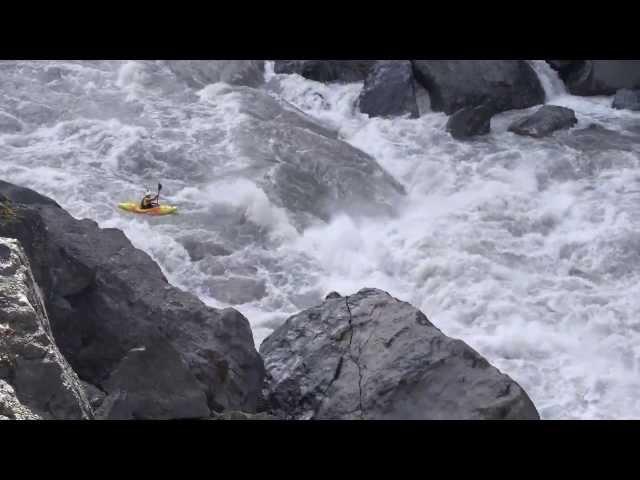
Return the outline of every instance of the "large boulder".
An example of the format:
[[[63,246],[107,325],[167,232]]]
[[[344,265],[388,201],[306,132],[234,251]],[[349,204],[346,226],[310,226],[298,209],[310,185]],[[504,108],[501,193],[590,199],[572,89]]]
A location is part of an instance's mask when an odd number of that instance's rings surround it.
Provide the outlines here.
[[[481,106],[463,108],[452,115],[447,122],[446,129],[455,139],[465,139],[481,135],[487,135],[490,131],[490,120],[494,113],[493,109],[485,105],[479,105]]]
[[[634,90],[626,89],[622,89],[617,91],[613,100],[612,105],[613,109],[625,109],[635,111],[640,111],[640,89]]]
[[[416,100],[412,67],[411,62],[404,60],[398,61],[378,61],[371,69],[366,79],[358,101],[360,111],[374,117],[387,117],[407,115],[413,119],[419,116],[418,106]]]
[[[430,94],[431,106],[434,111],[443,111],[449,115],[464,107],[471,107],[490,103],[497,112],[513,109],[522,109],[544,103],[545,97],[544,91],[534,70],[526,61],[514,60],[414,60],[413,65],[416,79]]]
[[[345,212],[351,214],[382,215],[392,212],[398,199],[405,194],[404,187],[379,165],[373,157],[337,138],[336,131],[318,123],[292,106],[276,100],[266,93],[250,88],[226,86],[211,88],[204,95],[215,105],[233,104],[239,113],[229,133],[236,157],[246,162],[245,179],[254,181],[263,190],[270,201],[276,206],[285,209],[295,225],[303,227],[319,219],[327,221],[336,213]]]
[[[576,61],[560,68],[560,74],[566,85],[569,92],[575,95],[591,96],[596,95],[614,95],[618,89],[631,89],[640,88],[640,60],[588,60],[584,61]]]
[[[21,417],[29,418],[30,412],[42,419],[87,419],[92,417],[93,412],[78,378],[56,346],[45,307],[27,257],[17,240],[9,238],[0,238],[0,380],[5,386],[0,385],[0,396],[5,396],[4,407],[0,407],[0,415],[8,416],[5,411],[11,406],[14,418]],[[18,405],[6,398],[12,395],[27,409],[23,412]],[[5,208],[1,216],[10,215]]]
[[[164,340],[178,353],[171,357],[182,363],[173,366],[179,370],[184,363],[206,397],[209,408],[215,410],[230,408],[251,412],[259,400],[264,372],[262,360],[255,349],[249,323],[239,312],[230,308],[221,310],[208,307],[197,298],[170,285],[156,263],[145,253],[135,248],[120,230],[110,228],[102,229],[93,221],[75,219],[52,201],[34,192],[0,181],[0,194],[7,196],[15,215],[9,220],[0,219],[0,235],[20,239],[32,263],[35,276],[44,293],[54,335],[60,349],[80,378],[104,391],[127,390],[130,380],[123,374],[113,375],[133,348],[149,348]],[[148,382],[165,383],[162,370],[150,369]],[[149,389],[148,396],[153,397],[158,393]],[[173,396],[176,402],[181,402],[179,396]]]
[[[201,88],[209,84],[219,82],[223,82],[234,85],[240,85],[252,87],[259,87],[264,81],[264,60],[168,60],[164,62],[176,76],[184,81],[190,86],[194,88]]]
[[[210,413],[207,403],[207,399],[197,380],[174,348],[164,340],[159,340],[153,343],[130,350],[104,383],[104,388],[109,394],[101,403],[97,416],[101,419],[168,419],[207,418]]]
[[[509,131],[520,135],[538,138],[547,136],[558,130],[570,128],[577,124],[577,119],[573,110],[568,108],[559,106],[545,105],[532,114],[517,120],[509,126]]]
[[[363,289],[353,296],[328,298],[322,304],[291,317],[262,343],[260,350],[267,369],[267,398],[275,415],[293,419],[539,419],[538,412],[529,397],[517,383],[491,365],[479,354],[463,342],[446,336],[432,324],[422,312],[382,291],[375,289]]]
[[[280,74],[298,74],[309,79],[321,82],[335,82],[346,83],[363,81],[367,76],[371,67],[376,62],[373,60],[276,60],[274,63],[274,72]]]

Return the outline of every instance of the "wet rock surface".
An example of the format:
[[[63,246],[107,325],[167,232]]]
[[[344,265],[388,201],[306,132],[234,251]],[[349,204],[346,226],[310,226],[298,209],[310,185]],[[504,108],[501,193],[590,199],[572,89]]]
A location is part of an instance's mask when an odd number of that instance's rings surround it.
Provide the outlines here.
[[[378,289],[362,289],[356,294],[342,298],[332,297],[321,304],[291,317],[261,344],[260,351],[264,358],[267,371],[267,400],[273,412],[282,417],[296,419],[540,419],[537,410],[523,389],[462,341],[449,338],[441,332],[418,310]]]

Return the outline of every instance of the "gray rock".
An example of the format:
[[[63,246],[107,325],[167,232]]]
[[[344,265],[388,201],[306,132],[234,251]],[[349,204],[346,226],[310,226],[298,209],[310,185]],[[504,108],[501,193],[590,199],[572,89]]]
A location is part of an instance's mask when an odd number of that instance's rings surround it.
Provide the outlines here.
[[[344,212],[354,215],[384,215],[393,212],[397,200],[405,193],[404,188],[369,155],[336,138],[335,132],[324,127],[284,103],[280,103],[265,93],[242,87],[220,88],[217,95],[233,95],[243,115],[238,118],[231,133],[233,145],[238,155],[252,163],[246,169],[246,177],[256,182],[263,190],[272,203],[287,210],[295,225],[303,227],[319,219],[328,220],[337,213]]]
[[[509,126],[509,131],[520,135],[541,138],[549,135],[558,130],[570,128],[577,124],[577,120],[574,111],[566,107],[546,105],[539,109],[533,114],[517,120]]]
[[[40,295],[39,288],[31,271],[28,259],[17,240],[8,238],[0,238],[0,378],[11,385],[18,401],[39,417],[47,419],[90,419],[93,413],[79,380],[55,344],[46,310]]]
[[[472,107],[489,103],[498,112],[514,109],[521,109],[544,103],[545,94],[535,72],[527,62],[516,60],[413,60],[415,79],[429,92],[433,111],[443,111],[449,115],[465,107]]]
[[[209,416],[210,411],[207,405],[207,398],[197,380],[172,346],[164,340],[157,340],[150,344],[131,349],[111,374],[103,386],[109,395],[105,401],[107,407],[100,409],[100,419],[173,419],[204,418]]]
[[[640,89],[635,90],[625,89],[619,89],[616,93],[612,103],[612,107],[616,109],[625,109],[635,111],[640,111]]]
[[[236,305],[258,300],[266,296],[266,285],[264,281],[246,277],[236,276],[228,276],[230,277],[213,278],[207,283],[210,290],[210,295],[220,301],[232,305]]]
[[[309,79],[321,82],[335,82],[346,83],[363,81],[367,76],[371,67],[376,62],[373,60],[278,60],[274,62],[274,72],[280,74],[290,74],[295,73]]]
[[[42,418],[32,412],[29,408],[20,403],[13,388],[4,380],[0,379],[0,420],[38,420]]]
[[[187,251],[191,260],[195,262],[204,259],[207,255],[216,256],[227,256],[233,253],[224,247],[224,246],[212,241],[204,240],[200,240],[194,237],[187,237],[180,240],[181,243]]]
[[[618,89],[635,89],[640,88],[640,60],[588,60],[577,62],[567,69],[561,72],[561,76],[565,83],[569,92],[575,95],[591,96],[596,95],[614,95]]]
[[[163,339],[169,342],[197,381],[211,409],[232,408],[253,411],[261,392],[264,371],[263,363],[255,348],[248,320],[233,309],[216,309],[208,307],[195,297],[170,285],[156,263],[145,253],[135,248],[119,229],[100,229],[94,221],[77,220],[51,201],[42,203],[39,195],[0,181],[0,193],[12,199],[32,200],[26,204],[13,204],[16,215],[9,220],[0,220],[0,235],[17,238],[21,241],[31,261],[35,277],[45,293],[52,327],[58,347],[82,379],[101,388],[131,349]],[[70,260],[94,273],[92,282],[79,291],[75,283],[67,284],[71,276],[52,272],[64,272]],[[159,376],[159,383],[163,372],[150,372]]]
[[[374,117],[388,117],[406,115],[414,119],[419,116],[414,87],[414,80],[411,62],[406,60],[398,61],[378,61],[371,69],[366,79],[358,101],[360,111]]]
[[[537,410],[523,389],[509,377],[498,370],[462,341],[447,337],[431,324],[424,313],[378,289],[362,289],[357,294],[343,298],[333,298],[291,317],[263,342],[260,349],[268,372],[267,392],[272,411],[279,416],[295,419],[540,419]]]
[[[476,136],[489,134],[490,130],[491,118],[494,114],[494,110],[484,105],[461,109],[452,115],[447,122],[446,127],[447,131],[456,139],[466,139]]]
[[[168,60],[164,62],[176,76],[184,81],[190,86],[194,88],[201,88],[209,84],[220,82],[224,82],[233,85],[238,85],[254,87],[259,87],[264,81],[264,60]]]

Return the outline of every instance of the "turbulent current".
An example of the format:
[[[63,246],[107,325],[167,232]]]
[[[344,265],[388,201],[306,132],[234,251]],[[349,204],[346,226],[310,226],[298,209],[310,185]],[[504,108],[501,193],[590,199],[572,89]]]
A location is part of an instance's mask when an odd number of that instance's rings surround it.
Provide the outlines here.
[[[422,102],[420,118],[378,119],[359,113],[355,104],[363,83],[325,85],[294,75],[276,75],[267,62],[264,82],[258,89],[228,90],[224,83],[196,86],[182,81],[161,62],[78,61],[0,62],[0,178],[50,195],[74,216],[95,219],[102,227],[117,227],[158,262],[171,283],[194,293],[211,306],[236,306],[250,321],[258,344],[286,317],[316,303],[331,290],[350,295],[364,286],[380,288],[422,310],[445,334],[462,339],[523,386],[545,419],[640,418],[640,124],[638,114],[611,109],[611,97],[576,97],[567,94],[557,76],[541,61],[532,62],[545,90],[547,103],[573,108],[579,125],[544,140],[520,137],[506,130],[511,121],[535,109],[502,113],[492,119],[492,134],[470,142],[455,141],[445,130],[446,114],[430,112],[428,102]],[[250,156],[272,141],[252,136],[240,96],[259,94],[301,117],[303,113],[343,141],[373,157],[406,191],[389,216],[355,215],[338,211],[329,218],[303,219],[265,192]],[[180,215],[149,219],[117,210],[117,202],[139,199],[145,188],[162,181],[161,200],[179,206]]]

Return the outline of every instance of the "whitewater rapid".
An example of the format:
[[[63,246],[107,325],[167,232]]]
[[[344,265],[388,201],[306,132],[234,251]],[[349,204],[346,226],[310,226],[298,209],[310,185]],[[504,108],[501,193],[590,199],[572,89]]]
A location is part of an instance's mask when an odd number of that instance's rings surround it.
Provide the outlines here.
[[[371,119],[354,108],[362,84],[326,85],[294,75],[276,75],[268,63],[264,89],[337,130],[341,139],[370,154],[408,190],[397,217],[383,220],[357,219],[342,215],[298,233],[284,210],[273,205],[261,189],[241,174],[247,166],[228,137],[229,129],[241,114],[231,95],[221,100],[214,85],[195,92],[171,82],[168,71],[134,62],[3,62],[0,75],[4,88],[2,108],[25,111],[35,119],[20,131],[0,134],[0,177],[51,196],[76,217],[90,217],[104,226],[121,228],[136,246],[152,255],[172,283],[194,293],[211,306],[229,306],[215,296],[211,275],[242,275],[263,281],[267,293],[262,299],[232,304],[250,320],[257,345],[289,315],[315,303],[332,289],[348,295],[365,286],[379,288],[421,309],[445,334],[462,339],[522,385],[546,419],[640,418],[640,145],[624,150],[576,147],[555,137],[541,140],[519,137],[507,131],[509,123],[526,111],[506,112],[492,119],[492,134],[471,142],[454,141],[445,131],[446,115],[423,110],[420,118]],[[610,109],[611,98],[570,96],[545,62],[532,62],[547,93],[547,103],[575,109],[579,129],[594,124],[619,132],[638,135],[638,114]],[[161,180],[164,200],[178,205],[186,213],[158,221],[126,215],[114,208],[115,202],[138,198],[145,186]],[[184,232],[234,244],[234,251],[222,264],[192,261],[179,241]],[[234,231],[219,226],[219,218],[233,218]]]

